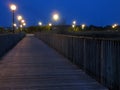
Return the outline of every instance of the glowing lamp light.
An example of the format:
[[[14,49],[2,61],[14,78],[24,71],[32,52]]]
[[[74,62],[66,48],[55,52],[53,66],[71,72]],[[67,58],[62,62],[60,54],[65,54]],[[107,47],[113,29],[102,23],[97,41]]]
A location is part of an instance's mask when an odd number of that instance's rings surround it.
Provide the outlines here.
[[[13,26],[16,27],[17,27],[17,24],[14,23]]]
[[[112,25],[112,27],[113,29],[117,27],[118,25],[119,24],[116,24]]]
[[[114,29],[115,27],[113,24],[112,28]]]
[[[42,26],[42,22],[39,22],[38,25],[41,26]]]
[[[74,26],[76,23],[76,21],[73,21]]]
[[[20,29],[21,28],[24,26],[20,25]]]
[[[53,20],[55,20],[55,21],[59,20],[59,13],[58,15],[57,13],[53,15]]]
[[[75,25],[72,25],[72,28],[75,28]]]
[[[23,23],[23,26],[26,26],[26,23]]]
[[[49,26],[52,26],[52,23],[49,23]]]
[[[12,4],[11,3],[10,7],[12,11],[15,11],[17,9],[16,5]]]
[[[118,24],[114,24],[115,27],[119,25]]]
[[[24,21],[26,20],[21,20],[22,23],[26,22]]]
[[[84,29],[86,25],[84,24],[82,24],[82,29]]]
[[[18,15],[20,16],[17,16],[17,18],[20,22],[22,20],[22,16]]]

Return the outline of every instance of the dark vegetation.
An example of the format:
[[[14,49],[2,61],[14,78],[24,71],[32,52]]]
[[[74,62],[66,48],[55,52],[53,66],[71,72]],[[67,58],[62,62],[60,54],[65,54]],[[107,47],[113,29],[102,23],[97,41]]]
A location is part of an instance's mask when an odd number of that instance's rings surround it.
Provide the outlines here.
[[[87,26],[83,29],[82,30],[81,26],[77,26],[74,28],[71,27],[71,25],[60,25],[58,26],[51,26],[53,27],[47,26],[32,26],[27,28],[25,32],[29,33],[42,32],[48,33],[61,34],[67,35],[80,36],[92,37],[95,38],[95,37],[100,38],[116,38],[120,37],[120,26],[115,27],[117,28],[112,28],[111,26],[107,26],[103,27],[99,26],[92,26],[94,25]]]
[[[120,26],[118,26],[114,28],[111,28],[113,27],[108,25],[104,27],[100,26],[93,26],[95,25],[86,26],[83,30],[82,27],[80,25],[73,28],[71,25],[57,25],[55,26],[50,26],[52,27],[48,26],[30,26],[22,29],[22,32],[31,33],[42,32],[48,33],[61,34],[67,35],[80,36],[92,37],[95,38],[95,37],[100,38],[116,38],[120,37]],[[8,33],[12,33],[12,29],[10,28],[6,28],[0,27],[0,34]],[[20,30],[15,30],[15,32],[21,32]]]

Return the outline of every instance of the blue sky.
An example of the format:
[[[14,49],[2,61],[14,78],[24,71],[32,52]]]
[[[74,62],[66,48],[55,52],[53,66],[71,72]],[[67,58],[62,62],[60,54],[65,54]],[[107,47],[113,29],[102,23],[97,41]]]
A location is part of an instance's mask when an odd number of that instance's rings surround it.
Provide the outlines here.
[[[12,3],[17,5],[17,10],[15,14],[18,15],[22,15],[26,21],[28,26],[33,25],[37,25],[39,21],[41,21],[45,24],[47,24],[49,22],[51,22],[51,17],[53,12],[58,12],[60,15],[61,19],[63,19],[68,23],[66,24],[71,24],[73,20],[76,20],[77,22],[77,24],[82,24],[84,23],[88,25],[95,25],[99,26],[110,25],[116,23],[120,24],[120,0],[0,0],[0,12],[1,10],[0,17],[0,26],[10,26],[12,21],[12,15],[8,5]]]

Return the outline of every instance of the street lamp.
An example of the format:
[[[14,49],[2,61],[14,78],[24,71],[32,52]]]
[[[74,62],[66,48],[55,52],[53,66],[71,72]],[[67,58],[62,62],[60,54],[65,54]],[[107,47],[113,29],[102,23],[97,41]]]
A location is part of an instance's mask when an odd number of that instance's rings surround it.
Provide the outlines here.
[[[10,8],[12,11],[12,15],[13,13],[12,17],[12,21],[13,33],[14,33],[15,28],[14,23],[15,25],[14,21],[15,23],[14,16],[15,10],[17,9],[16,5],[12,4],[11,3]]]
[[[21,20],[21,23],[25,23],[25,20]]]
[[[18,15],[20,16],[17,16],[17,18],[19,22],[19,29],[20,31],[21,20],[22,20],[22,16]]]
[[[21,32],[23,30],[26,25],[25,20],[23,18],[21,21]]]
[[[23,25],[20,25],[20,29],[22,32]]]
[[[73,21],[73,24],[76,25],[76,21]]]
[[[15,23],[12,25],[15,27],[17,27],[17,24]]]
[[[59,14],[55,13],[54,15],[53,13],[53,20],[58,21],[59,19]]]
[[[18,21],[21,21],[22,20],[22,16],[18,15],[20,16],[17,16]]]
[[[112,28],[116,30],[118,26],[118,24],[114,24],[113,26],[112,24]]]
[[[83,31],[84,28],[85,30],[85,26],[87,25],[83,24],[81,26]]]
[[[26,26],[26,23],[23,23],[23,26]]]
[[[52,25],[52,23],[49,23],[50,28]]]
[[[112,25],[112,28],[116,28],[118,25],[119,24],[116,24]]]
[[[42,22],[39,22],[38,25],[41,26],[42,26]]]
[[[75,25],[72,25],[72,28],[75,28]]]
[[[47,24],[49,25],[49,30],[52,30],[52,23]]]

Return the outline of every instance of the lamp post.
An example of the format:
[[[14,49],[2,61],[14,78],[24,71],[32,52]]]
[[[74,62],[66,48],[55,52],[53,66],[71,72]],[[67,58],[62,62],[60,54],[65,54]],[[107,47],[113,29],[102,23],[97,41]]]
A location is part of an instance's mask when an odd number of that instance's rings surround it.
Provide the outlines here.
[[[86,26],[87,25],[83,24],[81,25],[82,29],[83,30],[84,30]]]
[[[26,26],[26,23],[23,23],[23,26]]]
[[[75,25],[72,25],[72,28],[75,28]]]
[[[24,21],[23,26],[24,29],[23,30],[27,29],[25,28],[26,24]]]
[[[21,21],[21,32],[24,28],[24,26],[26,26],[25,20],[23,18]]]
[[[76,21],[73,21],[73,24],[76,25]]]
[[[15,11],[17,7],[15,6],[17,5],[12,4],[11,6],[10,4],[10,8],[12,11],[12,24],[13,34],[15,31],[15,25],[14,27],[15,22],[14,15],[15,17],[14,13],[15,15]]]
[[[72,23],[72,27],[75,32],[76,29],[76,23],[75,19]]]
[[[115,25],[112,25],[113,30],[117,30],[118,24],[113,24]]]
[[[20,25],[20,29],[22,32],[23,25]]]
[[[39,22],[38,25],[41,26],[42,26],[42,22]]]
[[[49,23],[50,28],[52,25],[52,23]]]
[[[22,24],[25,23],[25,20],[22,19],[21,22]]]
[[[52,16],[52,18],[54,22],[54,24],[58,25],[56,24],[58,24],[58,19],[59,21],[60,17],[58,13],[54,13]]]
[[[19,29],[20,31],[21,20],[22,20],[22,16],[18,15],[20,16],[17,16],[17,18],[19,22]]]
[[[116,24],[112,25],[112,27],[113,29],[117,27],[118,25],[119,24]]]
[[[54,21],[58,21],[59,19],[59,14],[55,13],[54,15],[53,13],[53,19]]]
[[[47,24],[49,25],[49,30],[52,30],[52,23]]]

